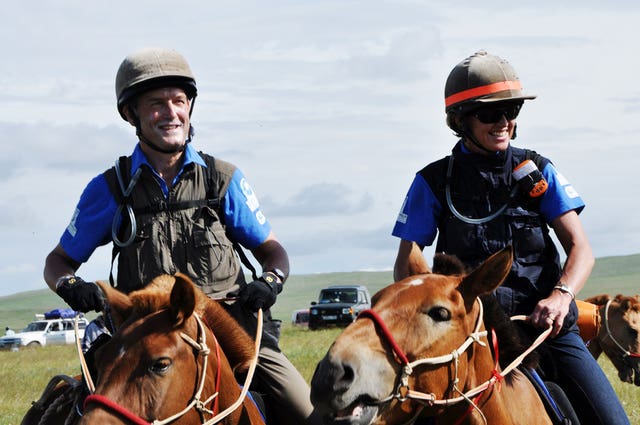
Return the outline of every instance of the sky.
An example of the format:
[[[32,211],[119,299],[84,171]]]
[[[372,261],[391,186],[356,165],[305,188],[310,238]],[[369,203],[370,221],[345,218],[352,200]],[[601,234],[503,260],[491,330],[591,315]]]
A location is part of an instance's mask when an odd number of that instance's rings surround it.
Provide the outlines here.
[[[457,140],[445,123],[443,92],[447,75],[458,62],[481,48],[506,59],[516,68],[526,92],[539,97],[526,103],[518,119],[518,136],[513,145],[533,149],[551,159],[588,203],[581,216],[596,257],[640,253],[639,168],[640,87],[638,83],[640,3],[635,1],[485,2],[345,0],[201,1],[23,1],[4,4],[0,28],[3,56],[0,65],[0,132],[5,135],[0,163],[0,296],[46,287],[42,275],[44,261],[68,224],[81,192],[90,179],[112,166],[117,156],[130,154],[136,143],[134,129],[117,114],[114,85],[117,68],[125,56],[144,47],[175,48],[187,58],[196,77],[199,92],[192,119],[196,132],[194,147],[237,165],[247,175],[275,232],[289,253],[292,274],[392,269],[399,241],[390,232],[414,174],[425,165],[448,154]],[[86,281],[108,278],[111,247],[102,247],[77,271]],[[430,263],[433,249],[424,250]]]

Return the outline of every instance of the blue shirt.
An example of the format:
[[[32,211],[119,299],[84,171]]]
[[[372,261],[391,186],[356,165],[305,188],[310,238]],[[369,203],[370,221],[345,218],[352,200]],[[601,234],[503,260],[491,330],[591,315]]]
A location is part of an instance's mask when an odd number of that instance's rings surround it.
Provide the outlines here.
[[[60,241],[61,246],[72,259],[80,263],[86,262],[98,246],[109,244],[112,240],[111,230],[113,220],[118,206],[104,175],[100,174],[92,179],[84,190],[74,212],[70,223],[62,235]],[[271,226],[262,212],[257,197],[241,171],[236,168],[224,199],[223,211],[227,234],[232,241],[239,243],[248,249],[253,249],[265,241],[271,230]],[[135,148],[131,157],[132,164],[131,169],[132,174],[144,164],[153,171],[165,195],[168,196],[169,190],[163,179],[154,171],[138,143]],[[174,179],[173,184],[180,180],[186,166],[193,163],[206,167],[205,161],[191,145],[187,143],[183,165]]]
[[[422,246],[431,246],[435,239],[438,229],[438,224],[443,208],[424,178],[418,173],[413,180],[395,223],[392,235],[408,241],[413,241]],[[568,180],[557,171],[553,165],[550,163],[541,171],[548,183],[548,188],[541,198],[540,207],[541,213],[547,223],[549,223],[559,216],[569,211],[574,210],[580,214],[585,205],[581,197]]]

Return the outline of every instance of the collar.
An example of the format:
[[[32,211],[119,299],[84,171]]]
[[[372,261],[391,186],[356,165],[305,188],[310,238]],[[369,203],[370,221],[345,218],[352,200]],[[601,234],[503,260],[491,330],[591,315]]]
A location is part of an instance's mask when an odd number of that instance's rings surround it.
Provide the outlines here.
[[[183,152],[184,156],[184,160],[181,168],[178,173],[179,176],[186,166],[192,163],[194,163],[206,168],[207,166],[200,154],[189,144],[187,144]],[[137,169],[144,165],[150,168],[148,169],[154,170],[140,146],[138,142],[131,156],[131,175],[133,175]]]
[[[493,155],[486,155],[470,151],[465,145],[461,138],[451,151],[456,161],[463,163],[472,163],[479,167],[486,166],[491,167],[504,166],[511,157],[512,155],[512,147],[510,143],[509,146],[506,150],[497,152]]]

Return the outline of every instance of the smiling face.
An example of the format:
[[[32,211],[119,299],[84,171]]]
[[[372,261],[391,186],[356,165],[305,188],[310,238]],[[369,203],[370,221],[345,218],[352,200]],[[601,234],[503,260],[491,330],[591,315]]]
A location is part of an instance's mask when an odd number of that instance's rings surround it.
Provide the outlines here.
[[[518,102],[501,102],[488,104],[473,110],[460,119],[464,122],[463,127],[466,128],[465,137],[465,144],[471,151],[487,155],[493,153],[503,151],[507,149],[512,138],[514,138],[516,123],[516,119],[520,111],[522,104],[521,100]]]
[[[189,134],[190,122],[190,111],[191,103],[183,89],[169,87],[152,90],[144,93],[139,96],[134,106],[135,112],[140,122],[140,130],[143,136],[155,146],[168,151],[181,147],[185,144]]]
[[[473,116],[469,118],[469,125],[471,133],[478,143],[487,150],[493,152],[503,151],[507,149],[513,134],[516,123],[515,120],[508,120],[503,116],[498,122],[487,124],[480,122],[477,118]],[[466,145],[473,151],[479,153],[487,153],[471,143]]]

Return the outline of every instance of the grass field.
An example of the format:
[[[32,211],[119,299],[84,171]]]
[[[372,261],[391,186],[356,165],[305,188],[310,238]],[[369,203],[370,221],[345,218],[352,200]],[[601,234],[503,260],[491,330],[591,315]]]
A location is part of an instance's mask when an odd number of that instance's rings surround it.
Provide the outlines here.
[[[278,298],[278,302],[273,310],[274,316],[283,320],[282,349],[309,382],[317,363],[340,331],[336,329],[314,331],[292,327],[289,322],[292,313],[295,309],[307,307],[322,287],[332,284],[365,284],[372,294],[392,281],[391,272],[355,272],[294,276],[287,282],[286,289]],[[79,373],[79,363],[73,346],[58,346],[33,349],[23,349],[18,352],[0,351],[0,425],[17,425],[33,400],[37,399],[50,378],[57,374],[75,375]],[[593,273],[587,285],[580,294],[580,298],[602,293],[617,294],[637,294],[640,280],[640,255],[613,257],[598,259]],[[0,297],[0,330],[9,325],[18,331],[34,318],[34,313],[41,313],[50,309],[64,307],[60,299],[48,289]],[[632,385],[621,383],[611,363],[603,356],[599,361],[619,396],[633,424],[640,424],[640,389]]]

